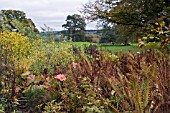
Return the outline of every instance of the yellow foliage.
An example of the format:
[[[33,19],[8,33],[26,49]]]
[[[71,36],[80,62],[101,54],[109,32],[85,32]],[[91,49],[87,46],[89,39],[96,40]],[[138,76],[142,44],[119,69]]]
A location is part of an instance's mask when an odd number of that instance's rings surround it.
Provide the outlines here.
[[[18,69],[16,70],[24,69],[22,68],[28,69],[28,67],[30,63],[29,59],[28,61],[29,54],[30,56],[31,45],[29,41],[28,37],[23,36],[15,32],[2,32],[0,35],[0,40],[1,40],[0,44],[2,48],[1,49],[1,50],[6,57],[9,62],[10,60],[10,63],[14,62],[14,67]]]
[[[17,71],[22,72],[20,71],[24,72],[29,70],[37,74],[40,74],[44,68],[53,69],[55,65],[61,65],[63,66],[72,61],[74,61],[74,57],[71,45],[63,43],[58,43],[58,44],[51,42],[52,43],[48,43],[41,39],[31,39],[20,34],[15,32],[4,32],[0,34],[0,44],[2,48],[3,54],[7,56],[9,61],[14,63],[14,66]]]

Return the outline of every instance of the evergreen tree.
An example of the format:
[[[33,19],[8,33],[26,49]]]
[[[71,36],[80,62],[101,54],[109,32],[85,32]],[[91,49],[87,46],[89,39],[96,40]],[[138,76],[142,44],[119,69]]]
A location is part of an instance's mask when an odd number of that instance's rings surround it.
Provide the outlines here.
[[[86,24],[84,18],[83,19],[80,15],[76,14],[73,14],[75,15],[68,15],[66,20],[66,24],[63,24],[62,27],[66,28],[68,33],[68,38],[72,38],[72,41],[84,41],[85,37],[85,28]]]

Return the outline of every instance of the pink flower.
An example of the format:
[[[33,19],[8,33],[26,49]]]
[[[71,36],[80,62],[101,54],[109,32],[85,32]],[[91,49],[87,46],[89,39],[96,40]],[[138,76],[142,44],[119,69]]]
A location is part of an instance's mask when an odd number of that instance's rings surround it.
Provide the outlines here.
[[[27,81],[28,80],[34,81],[35,79],[35,75],[30,75],[27,77]]]
[[[55,75],[54,78],[57,80],[61,81],[65,81],[66,79],[65,75],[63,74],[57,74],[59,75]]]
[[[28,85],[33,82],[34,82],[35,78],[35,75],[29,75],[27,78],[27,85]]]
[[[50,91],[54,90],[54,88],[55,87],[51,86],[50,87],[49,86],[47,90]]]

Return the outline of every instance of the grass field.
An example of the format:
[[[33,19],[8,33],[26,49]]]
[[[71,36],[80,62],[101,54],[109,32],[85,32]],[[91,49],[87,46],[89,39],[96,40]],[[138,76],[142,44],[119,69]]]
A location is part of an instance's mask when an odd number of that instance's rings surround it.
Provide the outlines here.
[[[77,47],[85,46],[89,46],[90,44],[94,44],[96,43],[84,42],[65,42],[67,43]],[[98,45],[97,43],[96,45]]]
[[[120,52],[122,49],[123,53],[128,53],[126,52],[130,51],[134,53],[140,52],[141,51],[145,49],[140,49],[142,48],[138,47],[138,45],[131,45],[127,46],[117,45],[100,45],[99,48],[101,48],[103,50],[108,50],[114,53],[116,52]]]
[[[123,52],[124,53],[128,53],[126,52],[130,51],[134,53],[141,52],[139,51],[145,50],[140,48],[139,48],[137,44],[132,44],[128,46],[118,45],[102,45],[94,43],[84,42],[68,42],[66,43],[71,44],[77,47],[87,46],[91,44],[93,44],[97,45],[99,49],[103,50],[107,50],[113,52],[113,53],[118,52],[120,52],[121,49]]]

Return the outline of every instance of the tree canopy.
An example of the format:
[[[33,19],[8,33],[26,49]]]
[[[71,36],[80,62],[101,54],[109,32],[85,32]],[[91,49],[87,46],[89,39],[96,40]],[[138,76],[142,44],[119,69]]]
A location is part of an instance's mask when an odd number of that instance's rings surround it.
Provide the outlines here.
[[[23,35],[29,35],[31,33],[37,33],[38,31],[38,30],[32,20],[28,18],[26,18],[26,14],[22,11],[16,10],[1,10],[0,13],[0,29],[4,31],[16,31],[22,34]]]
[[[117,30],[118,30],[122,33],[119,34],[122,34],[122,37],[126,37],[128,36],[130,38],[126,38],[126,42],[131,38],[132,40],[137,37],[137,36],[142,34],[143,29],[147,26],[154,23],[161,18],[170,18],[170,1],[168,0],[94,0],[96,1],[86,3],[83,7],[81,11],[86,19],[92,20],[93,21],[97,21],[95,20],[101,21],[105,23],[110,23],[116,26]]]
[[[82,11],[81,11],[85,16],[88,19],[92,20],[96,20],[98,19],[112,23],[115,23],[125,25],[133,25],[141,27],[145,26],[147,23],[149,21],[153,19],[163,15],[170,16],[170,4],[169,0],[95,0],[94,2],[90,2],[84,5]]]
[[[85,19],[80,16],[81,15],[75,14],[73,15],[68,15],[66,20],[66,24],[63,24],[62,27],[66,28],[68,32],[68,37],[74,38],[73,39],[73,41],[83,41],[83,39],[85,36],[85,28],[86,26]]]

